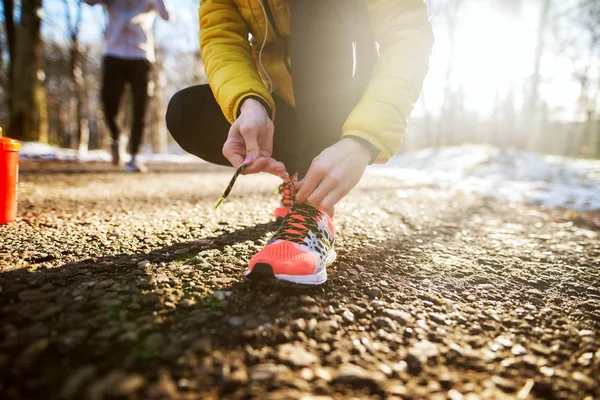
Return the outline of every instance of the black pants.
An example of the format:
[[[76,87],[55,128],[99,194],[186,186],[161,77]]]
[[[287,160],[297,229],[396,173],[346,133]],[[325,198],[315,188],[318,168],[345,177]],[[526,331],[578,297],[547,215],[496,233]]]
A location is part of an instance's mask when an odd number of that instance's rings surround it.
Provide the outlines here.
[[[103,63],[102,100],[104,110],[105,118],[108,124],[111,134],[113,140],[119,140],[120,129],[116,121],[119,109],[120,102],[126,82],[131,85],[133,100],[133,118],[129,146],[129,150],[132,155],[136,155],[139,151],[142,140],[145,122],[145,115],[148,95],[147,94],[151,65],[149,61],[145,60],[139,60],[125,59],[109,56],[105,56]]]
[[[286,164],[288,173],[298,172],[300,177],[306,173],[314,157],[340,139],[343,124],[362,94],[369,80],[377,55],[364,2],[343,0],[305,0],[290,3],[291,11],[291,40],[292,78],[296,107],[291,107],[275,96],[277,112],[275,125],[273,158]],[[223,115],[208,85],[201,85],[184,89],[173,96],[168,107],[166,119],[171,134],[183,149],[209,162],[229,166],[230,164],[222,154],[222,148],[227,136],[230,125]],[[358,60],[354,69],[355,49]]]

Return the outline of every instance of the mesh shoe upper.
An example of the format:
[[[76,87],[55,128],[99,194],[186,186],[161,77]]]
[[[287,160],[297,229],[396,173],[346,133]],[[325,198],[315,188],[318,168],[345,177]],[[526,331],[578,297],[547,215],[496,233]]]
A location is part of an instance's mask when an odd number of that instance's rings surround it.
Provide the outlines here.
[[[258,263],[271,265],[274,274],[293,275],[309,275],[317,273],[320,269],[325,268],[328,260],[328,256],[333,249],[335,233],[335,229],[332,220],[327,214],[308,204],[296,205],[291,207],[289,212],[267,245],[250,260],[249,271]]]

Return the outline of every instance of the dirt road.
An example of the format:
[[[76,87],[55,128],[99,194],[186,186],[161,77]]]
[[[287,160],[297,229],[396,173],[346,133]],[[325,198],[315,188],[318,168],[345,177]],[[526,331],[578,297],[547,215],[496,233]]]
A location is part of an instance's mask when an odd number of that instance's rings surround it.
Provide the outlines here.
[[[338,260],[331,268],[326,286],[305,289],[287,285],[247,282],[241,278],[247,262],[277,227],[269,220],[277,199],[273,192],[278,180],[267,176],[241,178],[228,201],[216,212],[211,209],[229,180],[231,171],[200,166],[197,172],[150,173],[142,176],[96,171],[89,173],[23,173],[21,181],[20,221],[0,228],[0,397],[4,399],[206,398],[430,398],[439,399],[528,398],[591,399],[600,396],[600,237],[598,230],[569,221],[557,220],[545,210],[470,196],[456,196],[431,188],[402,188],[398,181],[368,176],[337,210]]]

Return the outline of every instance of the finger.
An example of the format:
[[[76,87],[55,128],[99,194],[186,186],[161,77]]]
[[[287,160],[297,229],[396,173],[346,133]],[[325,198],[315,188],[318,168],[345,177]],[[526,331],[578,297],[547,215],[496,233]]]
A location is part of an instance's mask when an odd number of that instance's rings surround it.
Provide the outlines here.
[[[287,181],[289,178],[289,174],[287,173],[285,165],[281,162],[275,160],[275,159],[271,158],[268,163],[263,170],[265,172],[270,173],[279,177],[282,179]]]
[[[326,171],[319,165],[313,162],[308,172],[302,181],[301,185],[301,189],[297,192],[296,197],[296,203],[302,204],[308,197],[317,187],[322,180],[326,173]]]
[[[243,163],[250,165],[256,160],[260,157],[260,146],[258,142],[258,138],[259,132],[258,127],[246,127],[242,126],[240,129],[240,133],[244,140],[246,153],[246,157]]]
[[[244,159],[245,159],[244,155],[239,153],[227,146],[227,143],[223,148],[223,154],[226,159],[230,162],[233,167],[237,169],[238,168],[244,163]]]
[[[293,180],[292,183],[293,183],[296,190],[297,191],[299,191],[302,187],[304,183],[303,179],[302,181]]]
[[[339,188],[329,192],[323,199],[321,202],[321,208],[331,217],[333,217],[335,212],[335,207],[338,202],[345,197],[345,190]]]
[[[266,125],[266,134],[261,135],[258,139],[260,149],[262,153],[266,152],[270,155],[272,154],[273,150],[274,125],[270,120]]]
[[[235,139],[239,137],[239,131],[235,122],[231,127],[228,134],[228,138],[225,142],[223,146],[222,153],[225,158],[231,163],[233,167],[237,169],[244,163],[245,155],[242,151],[239,141]]]
[[[269,162],[270,158],[264,157],[258,157],[258,158],[254,160],[251,164],[248,164],[243,173],[246,174],[253,174],[258,173],[263,171],[265,167]],[[247,160],[248,159],[248,155],[244,161],[245,165]]]
[[[323,199],[331,192],[336,189],[336,182],[330,177],[325,177],[320,183],[314,191],[308,196],[306,201],[311,204],[317,207],[322,205]]]

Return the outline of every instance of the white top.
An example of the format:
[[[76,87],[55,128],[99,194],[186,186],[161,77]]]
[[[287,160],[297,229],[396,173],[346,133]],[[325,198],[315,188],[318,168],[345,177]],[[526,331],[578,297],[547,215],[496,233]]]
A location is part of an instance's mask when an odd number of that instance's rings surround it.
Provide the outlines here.
[[[128,59],[145,59],[151,62],[155,62],[154,45],[152,30],[156,12],[163,19],[167,21],[171,18],[163,0],[83,0],[90,5],[103,4],[108,14],[108,25],[105,32],[105,38],[106,44],[105,55]]]

